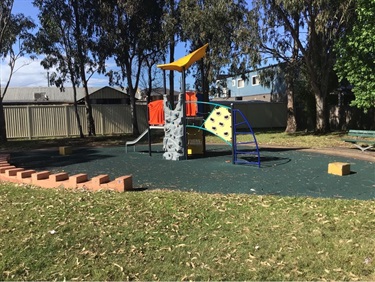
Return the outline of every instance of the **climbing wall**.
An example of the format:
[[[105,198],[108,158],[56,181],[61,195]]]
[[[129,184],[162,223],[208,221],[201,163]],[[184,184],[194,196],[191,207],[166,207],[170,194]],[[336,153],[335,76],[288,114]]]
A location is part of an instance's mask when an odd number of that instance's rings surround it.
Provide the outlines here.
[[[163,148],[165,152],[162,157],[167,160],[181,160],[184,156],[184,127],[182,97],[180,93],[179,99],[176,106],[174,110],[171,110],[168,106],[168,102],[166,94],[164,98],[165,126],[164,127],[165,135],[163,141]]]
[[[209,131],[220,137],[224,140],[228,142],[231,142],[232,137],[231,112],[229,108],[217,106],[211,113],[204,123],[204,127]]]

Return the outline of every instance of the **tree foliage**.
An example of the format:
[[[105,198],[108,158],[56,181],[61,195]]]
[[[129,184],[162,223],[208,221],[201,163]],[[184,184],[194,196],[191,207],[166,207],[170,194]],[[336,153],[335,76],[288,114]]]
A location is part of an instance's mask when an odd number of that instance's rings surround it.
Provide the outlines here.
[[[164,38],[168,45],[167,49],[169,53],[169,63],[175,61],[175,48],[178,41],[181,35],[181,17],[179,4],[180,0],[167,0],[164,7],[163,24],[163,34],[165,34],[165,38]],[[175,90],[174,82],[174,72],[172,69],[169,73],[169,101],[172,106],[174,103],[174,88]]]
[[[355,95],[355,99],[352,104],[366,111],[375,106],[375,0],[357,0],[355,9],[356,15],[353,26],[349,33],[338,42],[336,49],[338,56],[335,68],[340,79],[346,79],[353,87],[352,91]]]
[[[14,0],[3,0],[0,4],[0,59],[2,60],[9,59],[8,65],[10,69],[8,78],[6,79],[6,83],[4,87],[0,84],[0,141],[4,142],[7,141],[6,133],[5,120],[3,105],[3,100],[11,81],[13,74],[17,71],[16,66],[16,62],[27,53],[29,44],[33,37],[30,32],[35,26],[34,22],[30,18],[26,17],[22,14],[12,14],[12,11]]]
[[[101,71],[107,73],[110,79],[110,83],[122,86],[126,85],[130,98],[132,117],[133,134],[139,134],[135,101],[135,97],[138,87],[142,67],[146,60],[155,56],[155,53],[165,50],[165,46],[161,45],[161,42],[165,42],[163,39],[162,21],[163,15],[164,0],[132,0],[126,1],[114,0],[102,1],[98,0],[96,7],[98,18],[98,29],[100,30],[99,41],[97,52],[97,56],[101,58]],[[113,58],[120,71],[116,71],[107,72],[105,66],[104,62],[109,58]]]
[[[300,14],[301,6],[297,5],[291,7],[289,20],[295,30],[296,36],[293,36],[290,30],[276,8],[271,10],[273,4],[266,1],[254,1],[253,4],[255,13],[257,17],[259,36],[258,48],[263,57],[263,64],[267,64],[270,59],[282,64],[282,70],[285,79],[287,106],[287,125],[285,131],[288,133],[294,133],[297,129],[297,124],[295,110],[295,86],[298,75],[298,69],[300,66],[300,54],[297,42],[294,38],[299,38],[302,27],[300,24]],[[273,68],[270,70],[280,70],[281,68]]]
[[[190,43],[191,52],[209,42],[208,51],[197,72],[196,87],[203,92],[205,96],[205,100],[208,100],[208,90],[209,84],[214,82],[223,69],[228,69],[231,74],[245,73],[249,67],[259,61],[258,53],[253,44],[255,37],[253,18],[247,6],[247,2],[243,0],[234,1],[220,0],[180,0],[180,7],[182,31],[182,40]]]
[[[336,59],[333,48],[336,42],[344,35],[351,23],[352,9],[354,2],[353,0],[310,0],[306,1],[288,0],[262,0],[260,12],[264,14],[263,23],[272,27],[268,34],[262,34],[262,40],[269,40],[271,47],[269,50],[272,55],[274,49],[276,55],[282,58],[279,54],[284,54],[286,60],[293,45],[298,49],[298,53],[302,60],[306,70],[306,76],[315,98],[316,112],[316,123],[315,128],[317,132],[324,132],[328,130],[328,111],[326,98],[332,89],[333,66]],[[285,30],[289,36],[285,37],[280,34],[279,29]]]
[[[37,34],[37,38],[35,47],[36,51],[46,55],[45,59],[42,62],[43,67],[49,69],[55,66],[58,73],[51,76],[55,85],[63,90],[65,82],[70,81],[72,84],[74,92],[74,99],[76,110],[76,116],[81,137],[83,137],[80,119],[77,111],[76,88],[82,86],[85,88],[85,105],[89,136],[95,135],[95,126],[89,97],[88,84],[89,77],[95,72],[96,64],[91,55],[91,51],[93,44],[93,31],[92,2],[88,0],[83,1],[75,0],[35,0],[34,5],[38,7],[40,12],[39,16],[41,27]]]
[[[8,65],[10,68],[9,76],[5,87],[1,93],[0,99],[2,100],[10,83],[12,76],[16,70],[16,62],[19,58],[24,57],[29,50],[29,46],[31,41],[33,40],[33,36],[29,31],[36,27],[32,19],[21,14],[10,14],[8,18],[7,14],[3,6],[2,11],[0,18],[1,23],[0,30],[1,28],[0,41],[0,58],[4,60],[7,56],[9,60]],[[32,55],[31,58],[35,58]]]

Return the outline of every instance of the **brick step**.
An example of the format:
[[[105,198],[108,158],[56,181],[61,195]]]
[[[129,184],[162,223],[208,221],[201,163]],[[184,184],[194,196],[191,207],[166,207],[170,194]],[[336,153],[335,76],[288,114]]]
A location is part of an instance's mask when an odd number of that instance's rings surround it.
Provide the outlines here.
[[[12,169],[8,169],[4,172],[6,176],[16,176],[17,174],[17,172],[21,172],[25,170],[22,168],[10,168]]]
[[[10,154],[0,154],[0,161],[9,161],[10,157]]]
[[[119,177],[112,181],[110,181],[109,176],[106,174],[96,176],[89,180],[87,174],[82,173],[70,176],[65,172],[56,173],[52,174],[48,171],[43,171],[37,172],[34,170],[26,170],[23,168],[17,168],[4,162],[3,167],[0,163],[0,180],[9,182],[29,184],[45,188],[55,188],[62,187],[68,189],[82,188],[93,191],[104,190],[112,190],[120,192],[128,191],[133,189],[132,182],[132,176],[130,175]]]
[[[16,167],[11,165],[8,165],[0,167],[0,174],[5,174],[6,171],[10,169],[16,168]]]
[[[25,170],[17,172],[16,177],[21,180],[25,178],[31,178],[31,175],[37,172],[34,170]]]

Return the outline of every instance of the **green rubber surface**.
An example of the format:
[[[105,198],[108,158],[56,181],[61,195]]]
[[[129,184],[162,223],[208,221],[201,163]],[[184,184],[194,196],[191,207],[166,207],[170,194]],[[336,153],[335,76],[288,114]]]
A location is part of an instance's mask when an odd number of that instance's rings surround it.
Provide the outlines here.
[[[171,189],[211,193],[242,193],[246,194],[291,196],[298,197],[304,196],[315,197],[371,200],[375,199],[375,163],[343,157],[333,156],[290,149],[261,149],[261,167],[244,165],[233,165],[230,147],[224,145],[220,146],[208,145],[206,157],[196,157],[181,161],[169,161],[162,158],[163,151],[160,145],[153,145],[152,157],[149,156],[147,145],[139,145],[134,153],[131,146],[126,154],[124,147],[97,148],[75,148],[72,155],[64,156],[59,155],[58,150],[41,150],[29,152],[19,152],[11,154],[11,164],[28,169],[34,169],[38,171],[48,170],[53,173],[62,172],[67,172],[71,175],[82,173],[87,173],[90,178],[102,174],[108,174],[111,180],[124,175],[133,174],[133,185],[135,189]],[[332,162],[341,162],[350,163],[351,169],[351,175],[341,176],[328,174],[328,164]]]

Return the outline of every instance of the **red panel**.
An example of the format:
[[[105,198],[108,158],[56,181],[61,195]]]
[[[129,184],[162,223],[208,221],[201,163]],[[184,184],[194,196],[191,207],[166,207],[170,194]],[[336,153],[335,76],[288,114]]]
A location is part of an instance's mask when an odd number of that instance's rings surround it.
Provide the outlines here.
[[[195,92],[186,92],[186,116],[190,117],[195,116],[196,116],[197,112],[197,97]]]
[[[149,116],[149,125],[164,125],[165,122],[164,117],[164,111],[163,100],[158,100],[151,102],[148,104]]]

